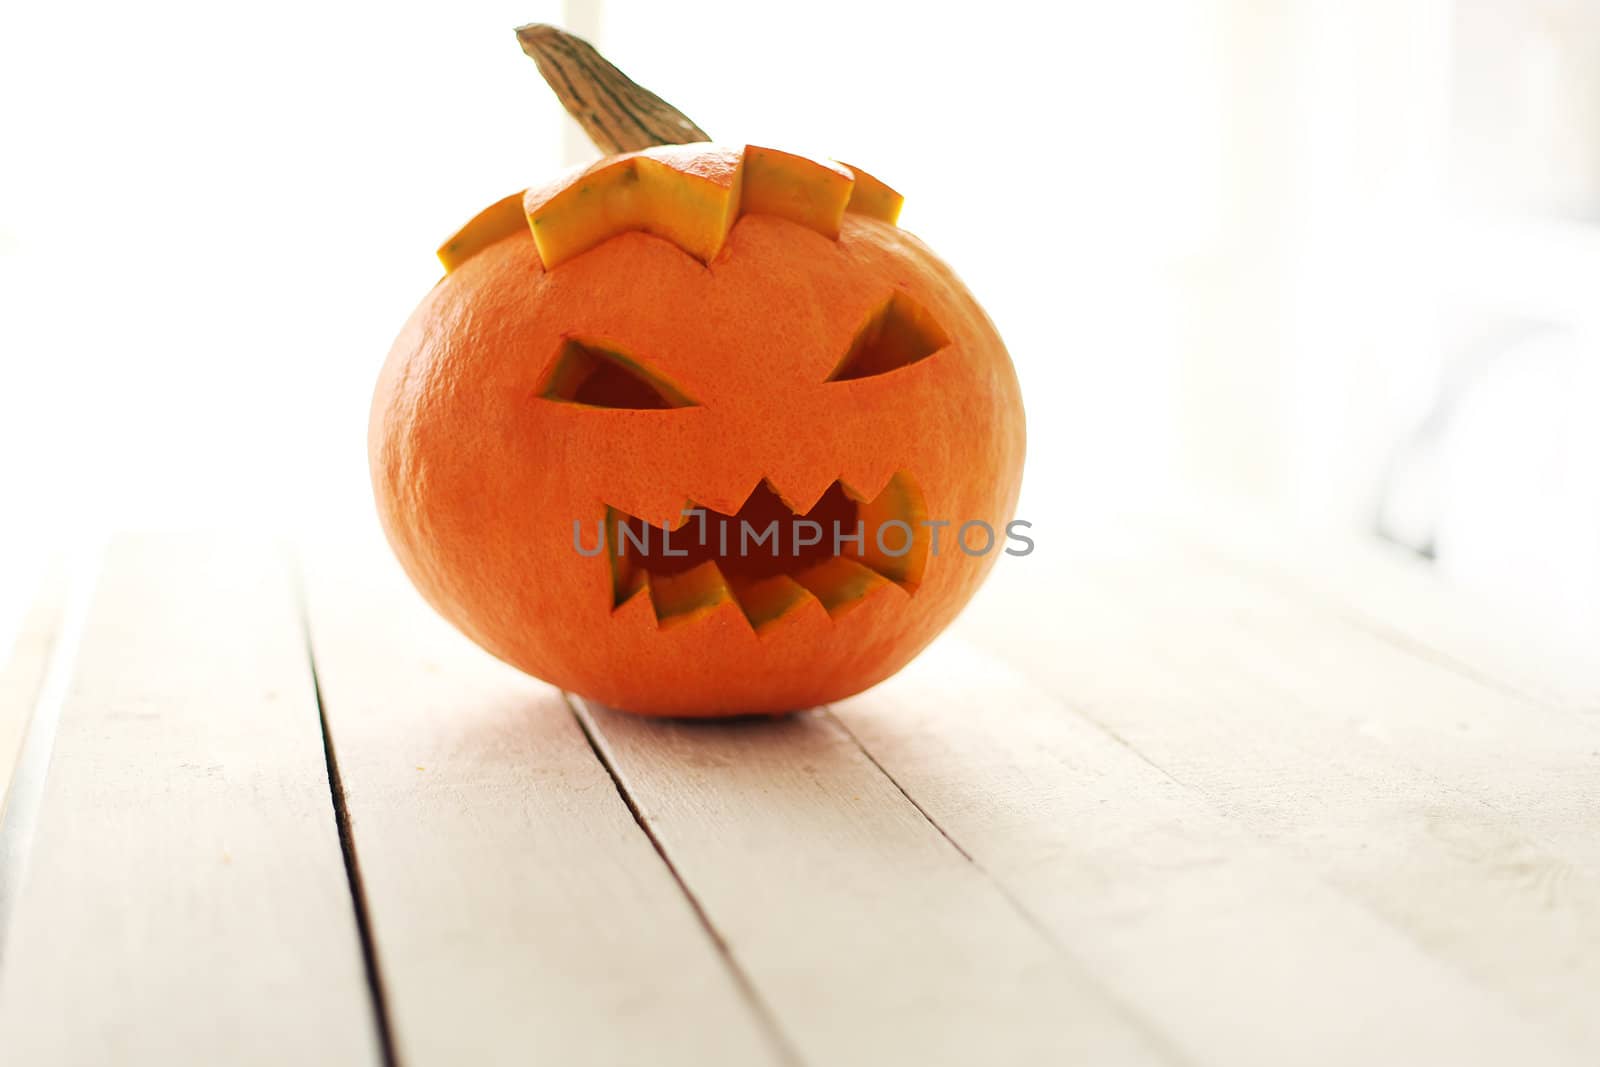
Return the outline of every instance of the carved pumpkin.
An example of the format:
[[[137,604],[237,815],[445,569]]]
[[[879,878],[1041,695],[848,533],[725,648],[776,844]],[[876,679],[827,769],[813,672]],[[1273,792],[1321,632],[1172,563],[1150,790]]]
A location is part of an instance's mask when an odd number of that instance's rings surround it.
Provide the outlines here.
[[[704,715],[784,712],[852,695],[897,671],[955,617],[1000,553],[1018,489],[1024,442],[1022,406],[1011,362],[989,319],[947,266],[895,223],[900,197],[860,170],[764,148],[693,143],[625,152],[488,208],[439,251],[448,272],[407,322],[379,379],[372,415],[369,452],[379,512],[393,549],[421,593],[449,620],[494,655],[550,683],[618,708],[649,714]]]

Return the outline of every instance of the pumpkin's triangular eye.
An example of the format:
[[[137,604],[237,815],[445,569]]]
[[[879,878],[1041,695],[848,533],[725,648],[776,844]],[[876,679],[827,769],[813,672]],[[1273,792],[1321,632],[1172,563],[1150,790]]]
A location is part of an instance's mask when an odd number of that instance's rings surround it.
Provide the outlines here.
[[[928,357],[949,343],[948,337],[927,311],[904,293],[897,292],[874,312],[867,322],[857,333],[848,351],[828,380],[839,381],[863,378],[888,372]]]
[[[604,408],[646,410],[696,406],[695,402],[658,375],[647,370],[635,360],[616,351],[574,339],[566,339],[539,394],[546,399]]]

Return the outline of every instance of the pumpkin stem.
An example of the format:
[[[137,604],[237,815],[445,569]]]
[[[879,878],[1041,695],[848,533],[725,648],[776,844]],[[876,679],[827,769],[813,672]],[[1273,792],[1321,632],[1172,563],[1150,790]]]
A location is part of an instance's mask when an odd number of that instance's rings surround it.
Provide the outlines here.
[[[586,41],[553,25],[529,24],[515,30],[523,51],[536,62],[538,69],[567,111],[575,118],[592,141],[605,154],[610,155],[660,145],[711,141],[710,137],[682,113],[627,77]]]

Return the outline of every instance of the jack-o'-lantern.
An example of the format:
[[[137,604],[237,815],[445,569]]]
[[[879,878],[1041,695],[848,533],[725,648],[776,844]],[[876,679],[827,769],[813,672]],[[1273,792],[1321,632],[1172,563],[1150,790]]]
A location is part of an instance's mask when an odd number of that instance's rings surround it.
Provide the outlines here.
[[[634,712],[691,716],[785,712],[852,695],[896,672],[953,620],[999,555],[1018,490],[1024,443],[1022,404],[1011,362],[990,320],[948,267],[896,224],[900,196],[859,169],[760,147],[727,148],[703,142],[697,127],[619,74],[581,41],[544,26],[518,31],[572,111],[610,154],[591,166],[487,208],[439,251],[447,272],[403,328],[378,382],[371,421],[370,458],[379,512],[391,544],[418,590],[449,620],[498,658],[581,696]],[[586,105],[585,88],[608,88],[624,111]]]

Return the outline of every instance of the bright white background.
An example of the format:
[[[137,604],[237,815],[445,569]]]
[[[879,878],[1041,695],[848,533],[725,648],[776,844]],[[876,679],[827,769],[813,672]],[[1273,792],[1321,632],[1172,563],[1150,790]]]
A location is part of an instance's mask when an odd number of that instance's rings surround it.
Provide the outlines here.
[[[393,332],[438,272],[431,249],[483,203],[538,180],[562,162],[564,116],[509,32],[518,22],[561,17],[557,4],[472,2],[448,4],[276,4],[270,17],[220,5],[159,3],[133,20],[111,5],[32,5],[6,32],[1,59],[10,160],[1,197],[7,374],[2,411],[7,499],[32,501],[28,522],[72,528],[85,521],[334,521],[366,506],[362,452],[367,393]],[[608,3],[596,37],[619,62],[723,139],[800,146],[862,162],[909,193],[905,221],[957,265],[1003,326],[1036,404],[1034,457],[1067,459],[1083,477],[1149,475],[1166,463],[1173,307],[1159,254],[1197,240],[1215,221],[1218,108],[1213,30],[1169,3],[1158,34],[1134,11],[1081,17],[1073,35],[1013,32],[1035,5],[989,6],[975,25],[972,5],[924,6],[909,20],[889,5],[826,2],[796,14],[734,2],[686,5]],[[1066,441],[1093,451],[1073,462]]]
[[[1485,161],[1546,158],[1582,188],[1586,155],[1569,160],[1560,104],[1593,96],[1560,44],[1594,27],[1549,21],[1574,6],[1560,2],[1158,0],[891,4],[846,0],[793,4],[461,0],[450,4],[282,2],[265,8],[160,0],[133,8],[105,3],[11,5],[0,38],[0,601],[27,584],[34,548],[135,525],[249,525],[294,532],[371,522],[363,449],[370,384],[400,322],[438,274],[432,248],[481,206],[573,159],[574,133],[510,32],[523,21],[564,20],[721,140],[766,142],[858,161],[909,195],[903,221],[952,262],[993,314],[1017,361],[1030,416],[1030,462],[1022,510],[1043,527],[1197,488],[1282,510],[1330,529],[1371,529],[1392,450],[1432,404],[1459,325],[1448,315],[1460,261],[1498,266],[1488,289],[1557,290],[1597,262],[1587,230],[1560,230],[1575,252],[1567,268],[1550,267],[1549,244],[1494,246],[1458,236],[1451,199],[1460,173],[1497,175]],[[1458,70],[1467,8],[1508,20],[1466,23],[1498,53],[1477,85]],[[1458,111],[1480,97],[1510,112],[1478,139],[1462,167]],[[1484,549],[1487,580],[1521,575],[1515,537]],[[1483,462],[1499,461],[1522,424],[1493,428]],[[1543,133],[1512,106],[1529,98],[1557,125]],[[1542,588],[1571,600],[1571,566]],[[1527,484],[1513,462],[1502,480]]]

